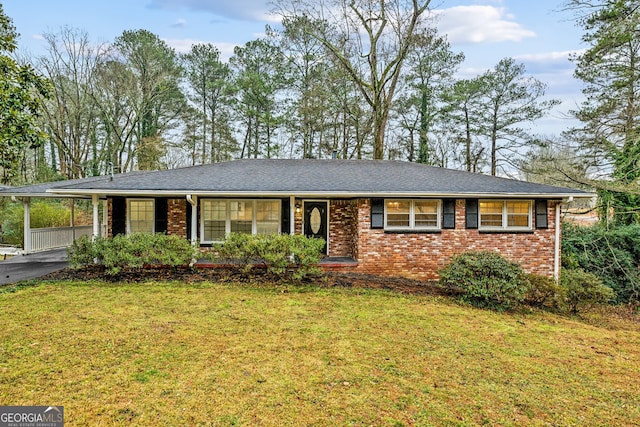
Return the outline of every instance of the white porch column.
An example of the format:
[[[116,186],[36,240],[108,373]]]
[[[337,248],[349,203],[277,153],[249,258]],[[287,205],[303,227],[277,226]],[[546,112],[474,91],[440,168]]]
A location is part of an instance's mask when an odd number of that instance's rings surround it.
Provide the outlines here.
[[[289,234],[294,236],[295,232],[295,196],[290,196],[290,227]]]
[[[99,196],[96,194],[92,195],[93,218],[93,231],[92,235],[94,239],[100,236],[100,229],[99,206]]]
[[[23,249],[25,253],[30,253],[32,250],[31,229],[30,226],[30,198],[26,196],[23,200],[24,213],[23,220],[24,228],[23,226],[24,232],[24,237],[23,235],[24,242]]]
[[[191,237],[190,235],[191,244],[195,246],[197,242],[198,228],[198,200],[197,196],[187,195],[186,198],[187,202],[192,206],[191,215]]]

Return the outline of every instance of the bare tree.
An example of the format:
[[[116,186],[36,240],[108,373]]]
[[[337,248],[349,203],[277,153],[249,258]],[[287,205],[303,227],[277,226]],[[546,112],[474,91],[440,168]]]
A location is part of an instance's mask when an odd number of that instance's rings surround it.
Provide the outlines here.
[[[286,19],[304,16],[312,16],[319,19],[310,20],[304,30],[311,36],[317,39],[331,53],[357,86],[363,97],[372,110],[374,127],[373,155],[374,159],[382,159],[385,151],[385,135],[392,104],[404,62],[414,44],[414,34],[422,25],[431,0],[276,0],[275,5],[276,12]],[[323,25],[313,25],[319,21]]]
[[[45,123],[57,148],[61,174],[69,178],[75,178],[98,173],[98,141],[95,133],[98,119],[98,112],[92,99],[91,93],[96,66],[104,52],[104,48],[91,43],[87,33],[83,30],[64,27],[57,33],[46,33],[44,37],[48,45],[48,54],[39,58],[39,66],[53,84],[52,96],[45,106]]]

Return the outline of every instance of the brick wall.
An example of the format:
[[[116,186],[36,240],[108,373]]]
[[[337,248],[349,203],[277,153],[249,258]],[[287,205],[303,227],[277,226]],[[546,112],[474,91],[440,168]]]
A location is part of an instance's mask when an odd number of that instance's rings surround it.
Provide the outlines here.
[[[329,213],[329,256],[334,257],[350,257],[355,258],[355,251],[357,235],[357,201],[353,200],[332,200],[330,204]]]
[[[107,202],[108,217],[107,220],[107,237],[113,237],[112,228],[113,230],[112,224],[113,224],[112,220],[113,216],[113,199],[108,197]]]
[[[177,235],[183,237],[188,238],[187,233],[187,202],[185,198],[178,199],[168,199],[168,212],[167,235]]]
[[[529,272],[552,277],[554,272],[555,219],[555,202],[550,202],[548,208],[548,229],[535,230],[529,233],[484,233],[477,230],[465,230],[465,200],[458,200],[456,204],[456,229],[442,230],[436,233],[386,233],[382,230],[370,229],[370,200],[361,198],[358,202],[358,244],[358,272],[385,275],[395,275],[433,280],[438,278],[437,271],[447,265],[452,256],[468,250],[493,250],[499,252],[509,259],[519,263]]]

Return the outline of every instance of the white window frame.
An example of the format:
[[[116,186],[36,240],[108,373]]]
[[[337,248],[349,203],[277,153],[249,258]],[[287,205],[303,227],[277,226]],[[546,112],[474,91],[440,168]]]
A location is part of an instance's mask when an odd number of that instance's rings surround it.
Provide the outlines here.
[[[278,226],[277,233],[281,233],[282,219],[282,204],[280,199],[221,199],[206,198],[200,199],[200,231],[201,243],[209,244],[223,241],[221,240],[205,240],[205,230],[204,211],[206,202],[209,201],[225,202],[225,236],[231,234],[231,202],[240,202],[251,203],[252,207],[252,220],[251,234],[253,235],[257,234],[258,222],[257,223],[258,206],[258,202],[263,201],[278,202]]]
[[[131,228],[131,214],[132,210],[131,205],[132,202],[152,202],[152,213],[153,215],[151,231],[147,233],[151,234],[155,233],[155,226],[156,222],[155,213],[155,199],[151,198],[127,198],[127,210],[126,233],[130,234],[133,232]]]
[[[502,199],[498,200],[492,199],[481,199],[478,204],[478,230],[497,230],[502,231],[506,230],[511,231],[529,231],[533,230],[533,207],[534,205],[532,200],[512,199]],[[508,202],[523,202],[528,204],[528,213],[527,218],[528,222],[528,226],[509,226],[508,223],[509,216],[507,206]],[[500,226],[482,226],[482,202],[502,203],[502,218]]]
[[[403,199],[393,198],[393,199],[384,199],[384,230],[415,230],[420,231],[437,230],[441,230],[442,226],[442,200],[438,199]],[[415,221],[415,202],[424,202],[426,201],[436,202],[436,206],[437,222],[435,226],[416,226]],[[409,226],[392,226],[388,225],[388,217],[387,202],[410,202],[409,211]]]

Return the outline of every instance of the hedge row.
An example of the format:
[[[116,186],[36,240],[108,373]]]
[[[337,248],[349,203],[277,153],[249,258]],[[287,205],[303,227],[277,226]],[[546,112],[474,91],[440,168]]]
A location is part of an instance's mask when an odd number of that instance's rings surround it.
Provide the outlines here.
[[[175,267],[192,265],[199,258],[208,258],[235,268],[246,270],[258,267],[265,268],[267,272],[276,275],[281,275],[290,270],[294,278],[298,279],[320,272],[318,267],[324,242],[320,239],[310,239],[301,235],[251,235],[239,233],[231,233],[224,242],[214,246],[212,251],[202,252],[192,246],[188,240],[177,236],[161,234],[133,233],[128,235],[120,235],[110,238],[95,238],[83,237],[75,241],[69,251],[69,262],[72,267],[79,268],[97,264],[103,266],[107,274],[112,275],[118,274],[123,268],[140,268],[151,265],[160,265],[170,267]]]

